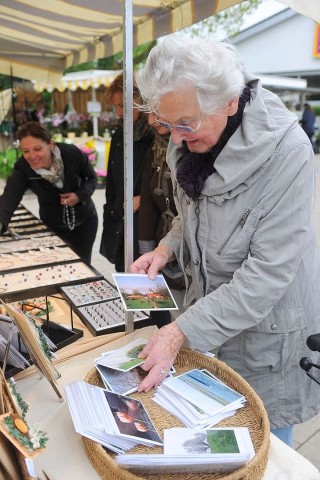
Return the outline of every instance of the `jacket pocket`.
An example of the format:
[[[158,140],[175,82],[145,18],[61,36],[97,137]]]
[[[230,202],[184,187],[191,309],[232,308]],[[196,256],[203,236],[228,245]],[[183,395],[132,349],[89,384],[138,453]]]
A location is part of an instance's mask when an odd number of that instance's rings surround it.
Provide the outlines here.
[[[242,332],[241,337],[241,344],[240,348],[241,362],[244,368],[253,372],[277,372],[293,366],[299,367],[299,362],[303,354],[305,342],[305,335],[301,334],[306,327],[305,322],[304,311],[301,306],[293,306],[291,307],[274,307],[268,316],[259,324]]]
[[[217,249],[217,255],[222,256],[226,254],[230,249],[231,244],[235,241],[239,240],[239,237],[250,214],[250,210],[251,209],[247,208],[242,211],[240,215],[233,224],[225,237],[220,244]],[[237,247],[238,249],[238,244]]]

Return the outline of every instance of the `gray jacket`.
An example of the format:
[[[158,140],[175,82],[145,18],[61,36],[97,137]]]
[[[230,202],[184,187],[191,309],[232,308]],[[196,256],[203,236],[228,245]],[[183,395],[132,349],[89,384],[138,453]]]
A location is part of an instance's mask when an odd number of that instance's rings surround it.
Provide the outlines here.
[[[175,188],[175,197],[178,213],[172,229],[162,242],[169,245],[174,251],[178,261],[168,265],[166,272],[172,276],[183,271],[191,281],[187,286],[185,302],[189,307],[177,320],[178,325],[187,338],[191,347],[201,351],[214,350],[219,357],[243,376],[260,395],[268,412],[272,428],[281,427],[305,421],[320,411],[320,388],[299,366],[299,360],[306,355],[317,363],[319,355],[311,353],[306,346],[306,338],[311,334],[320,332],[320,264],[313,218],[315,169],[314,157],[309,140],[299,125],[296,116],[288,111],[274,94],[262,88],[259,81],[250,77],[252,98],[245,108],[242,123],[215,161],[215,171],[206,181],[199,199],[195,201],[190,200],[176,182],[178,147],[170,143],[168,151],[168,160]]]

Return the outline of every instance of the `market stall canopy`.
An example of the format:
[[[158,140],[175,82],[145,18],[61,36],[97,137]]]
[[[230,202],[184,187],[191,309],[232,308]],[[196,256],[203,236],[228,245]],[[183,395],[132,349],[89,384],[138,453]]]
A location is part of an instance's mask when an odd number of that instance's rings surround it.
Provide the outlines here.
[[[312,19],[318,23],[320,23],[320,4],[319,0],[278,0],[279,2],[284,4],[299,13]]]
[[[0,17],[0,73],[51,84],[59,82],[65,68],[109,56],[122,50],[123,40],[123,0],[97,0],[90,2],[83,0],[48,0],[41,2],[37,0],[1,0]],[[241,2],[243,0],[132,0],[133,12],[133,47],[195,23],[218,12]]]
[[[0,93],[0,124],[1,124],[3,120],[4,120],[11,105],[12,99],[12,91],[10,87],[9,89],[3,90]]]
[[[87,90],[89,87],[98,88],[100,85],[109,86],[116,76],[122,72],[122,70],[88,70],[84,71],[81,71],[69,73],[61,77],[58,83],[53,84],[45,82],[34,82],[34,88],[36,92],[40,92],[44,90],[52,91],[55,87],[58,91],[62,92],[67,89],[73,91],[80,87],[83,90]]]

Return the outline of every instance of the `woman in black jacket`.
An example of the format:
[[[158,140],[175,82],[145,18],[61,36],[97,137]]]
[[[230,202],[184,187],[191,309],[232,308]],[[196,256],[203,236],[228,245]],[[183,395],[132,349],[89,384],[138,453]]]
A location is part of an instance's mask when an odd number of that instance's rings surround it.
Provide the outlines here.
[[[90,263],[93,244],[96,236],[98,221],[96,209],[91,197],[96,187],[97,181],[95,171],[86,156],[76,146],[68,144],[55,144],[48,130],[38,122],[28,122],[18,130],[17,135],[23,155],[16,161],[12,174],[8,179],[3,193],[0,197],[0,228],[1,234],[5,232],[13,214],[27,189],[31,190],[36,194],[39,204],[39,214],[42,221],[61,238],[65,241],[85,260]]]
[[[116,271],[121,272],[125,271],[124,250],[124,170],[124,156],[123,133],[122,125],[121,124],[112,137],[108,165],[108,172],[106,180],[106,204],[104,205],[103,230],[100,249],[100,253],[108,259],[111,263],[115,264]],[[139,256],[138,239],[138,215],[140,204],[140,190],[142,175],[145,166],[146,160],[151,155],[154,136],[152,127],[148,125],[147,115],[134,108],[133,113],[133,212],[134,243],[133,250],[135,259]],[[106,99],[108,104],[113,106],[117,115],[121,121],[123,117],[123,74],[119,74],[109,87],[107,91]],[[135,103],[141,103],[140,94],[135,84],[133,94]]]

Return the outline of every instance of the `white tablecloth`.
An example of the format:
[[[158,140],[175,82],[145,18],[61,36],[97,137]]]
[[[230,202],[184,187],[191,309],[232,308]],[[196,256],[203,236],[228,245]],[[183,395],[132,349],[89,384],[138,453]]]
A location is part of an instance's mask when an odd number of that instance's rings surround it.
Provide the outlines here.
[[[48,433],[49,439],[46,450],[33,460],[38,475],[42,478],[41,473],[42,468],[48,474],[51,480],[99,480],[99,476],[91,465],[85,453],[80,435],[75,432],[66,401],[61,403],[50,384],[44,378],[40,379],[37,371],[30,374],[23,372],[17,376],[17,389],[26,401],[30,403],[30,410],[27,415],[27,420],[32,424],[37,424]],[[320,473],[310,462],[271,434],[271,441],[268,465],[263,480],[320,480]],[[93,367],[93,360],[102,352],[112,347],[107,343],[122,335],[116,334],[96,338],[91,340],[101,345],[95,348],[74,356],[56,365],[62,376],[58,381],[59,388],[64,396],[64,385],[76,379],[83,380],[86,375]],[[143,336],[148,335],[153,332],[155,327],[146,327],[143,331]],[[142,330],[137,330],[131,335],[141,336]],[[65,347],[64,351],[70,350],[71,346]],[[124,339],[120,338],[117,342],[122,343]],[[77,348],[75,343],[73,348]]]

